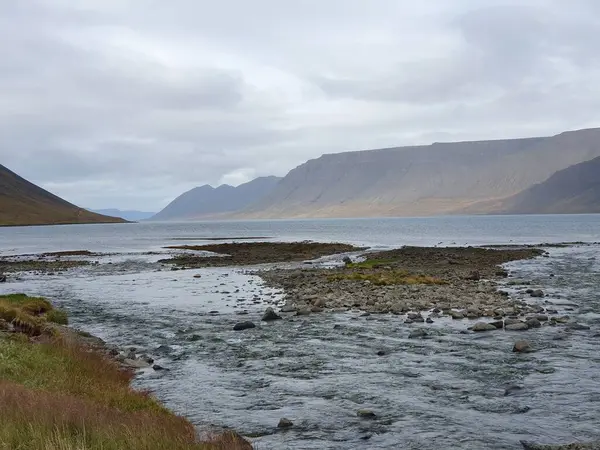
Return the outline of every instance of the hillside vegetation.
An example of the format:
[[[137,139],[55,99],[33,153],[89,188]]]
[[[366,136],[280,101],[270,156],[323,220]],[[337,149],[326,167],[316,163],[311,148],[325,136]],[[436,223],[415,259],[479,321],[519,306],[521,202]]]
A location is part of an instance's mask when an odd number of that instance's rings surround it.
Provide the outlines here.
[[[0,166],[0,226],[63,224],[98,223],[114,223],[125,222],[124,219],[97,214],[78,207],[33,184],[1,165]]]

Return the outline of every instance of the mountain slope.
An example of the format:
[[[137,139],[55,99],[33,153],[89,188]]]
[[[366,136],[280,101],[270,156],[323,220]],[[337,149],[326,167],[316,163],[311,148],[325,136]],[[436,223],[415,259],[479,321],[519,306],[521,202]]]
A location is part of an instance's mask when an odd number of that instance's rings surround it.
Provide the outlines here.
[[[563,133],[553,137],[450,143],[437,143],[427,146],[406,147],[325,155],[317,159],[308,161],[290,172],[270,194],[234,217],[241,218],[353,217],[362,216],[407,216],[451,214],[470,208],[472,213],[489,213],[490,201],[508,197],[546,179],[556,171],[600,155],[600,129],[589,129]]]
[[[600,213],[600,157],[572,166],[555,173],[547,180],[503,201],[501,207],[495,212],[514,214],[576,213]]]
[[[7,225],[34,225],[57,224],[86,223],[102,223],[125,222],[120,218],[105,216],[93,213],[72,204],[29,182],[0,164],[0,226]]]
[[[271,191],[281,179],[277,177],[272,176],[268,177],[261,177],[236,187],[225,185],[214,188],[208,185],[197,187],[179,196],[157,214],[150,220],[169,220],[199,218],[213,217],[221,214],[235,212],[261,199]]]
[[[149,218],[156,214],[155,212],[145,212],[133,210],[122,210],[111,208],[107,209],[88,209],[95,213],[109,216],[120,217],[126,220],[131,221],[135,221],[144,220]]]

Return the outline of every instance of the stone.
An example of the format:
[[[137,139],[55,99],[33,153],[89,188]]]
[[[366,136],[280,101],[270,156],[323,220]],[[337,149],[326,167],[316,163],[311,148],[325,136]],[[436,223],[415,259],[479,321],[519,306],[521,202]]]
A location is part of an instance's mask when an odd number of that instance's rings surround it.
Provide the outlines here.
[[[479,271],[471,271],[465,278],[466,280],[479,281],[481,278]]]
[[[254,322],[248,321],[244,322],[240,322],[234,325],[233,330],[236,331],[241,331],[254,328],[257,326],[253,323]]]
[[[529,353],[533,351],[533,350],[529,342],[524,340],[520,340],[515,343],[512,351],[516,353]]]
[[[377,352],[377,356],[385,356],[386,354],[386,352],[384,350],[380,350]]]
[[[523,387],[515,385],[510,385],[512,386],[507,387],[504,392],[504,396],[508,396],[521,392],[523,389]]]
[[[541,323],[538,319],[534,318],[531,318],[526,321],[526,323],[529,328],[539,328],[541,327]]]
[[[483,322],[477,322],[471,329],[472,331],[477,332],[493,331],[497,330],[497,327],[491,324]]]
[[[325,300],[321,298],[319,299],[317,299],[313,304],[314,307],[321,308],[325,308],[327,305]]]
[[[516,324],[523,323],[521,320],[512,318],[509,318],[505,319],[504,323],[506,326]]]
[[[506,278],[509,276],[509,272],[507,270],[501,269],[502,270],[497,270],[495,274],[496,276]]]
[[[420,313],[408,313],[407,316],[408,319],[415,321],[417,319],[422,317]]]
[[[539,314],[535,316],[535,320],[536,319],[541,322],[544,322],[549,320],[548,316],[541,314]]]
[[[541,298],[545,296],[545,295],[543,291],[538,289],[539,290],[532,290],[532,292],[530,294],[531,297],[537,298]]]
[[[370,419],[376,418],[377,417],[375,413],[373,411],[366,409],[362,409],[357,411],[357,416],[361,418]]]
[[[157,364],[156,364],[152,366],[152,367],[154,371],[167,371],[170,369],[167,369]]]
[[[349,256],[345,256],[342,260],[344,264],[352,264],[352,260]]]
[[[122,364],[126,365],[128,367],[136,369],[141,369],[150,367],[150,364],[145,361],[138,359],[132,360],[134,359],[125,358],[122,362]]]
[[[426,320],[426,323],[430,324],[434,323],[434,322],[429,316]]]
[[[4,283],[7,282],[7,278],[5,274],[0,273],[0,283]]]
[[[285,305],[280,308],[280,312],[285,313],[293,313],[297,311],[297,309],[295,306],[289,305]]]
[[[199,274],[196,274],[192,277],[195,278],[197,279],[203,277]]]
[[[499,320],[497,321],[491,322],[491,326],[492,325],[498,329],[503,329],[504,327],[504,322],[503,320]]]
[[[418,329],[411,332],[408,337],[411,339],[422,338],[428,336],[428,334],[426,330],[422,329]]]
[[[142,359],[140,360],[144,361],[150,365],[154,363],[154,359],[153,358],[149,356],[144,354],[145,355],[141,355],[139,359]]]
[[[311,314],[311,310],[307,308],[304,308],[296,311],[296,316],[307,316]]]
[[[323,309],[319,307],[313,306],[310,311],[313,313],[320,313],[324,311]]]
[[[272,307],[268,307],[263,315],[261,320],[264,321],[273,321],[282,319],[282,317],[277,314]]]
[[[568,325],[567,323],[567,328],[571,330],[580,331],[584,331],[592,329],[589,326],[577,323],[569,323]]]
[[[457,320],[464,319],[465,317],[463,313],[458,311],[450,311],[450,313],[449,313],[452,318],[453,319]]]
[[[289,428],[293,426],[293,422],[290,420],[286,418],[281,418],[277,426],[277,428],[286,429],[284,428]]]
[[[529,329],[529,327],[527,323],[521,322],[520,323],[516,323],[509,325],[505,326],[505,330],[510,331],[524,331]]]
[[[135,350],[130,350],[125,356],[126,359],[135,360],[137,359],[137,354],[136,356]]]

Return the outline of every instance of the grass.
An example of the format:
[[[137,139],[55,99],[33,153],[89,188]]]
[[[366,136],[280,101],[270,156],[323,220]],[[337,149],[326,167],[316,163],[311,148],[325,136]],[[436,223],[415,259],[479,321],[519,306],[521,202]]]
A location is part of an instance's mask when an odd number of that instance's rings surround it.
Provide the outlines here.
[[[130,383],[134,374],[119,367],[116,362],[84,346],[66,334],[47,332],[53,328],[48,316],[55,309],[44,299],[27,297],[21,294],[1,297],[3,306],[25,316],[25,311],[31,311],[30,318],[46,323],[43,333],[33,340],[28,332],[5,334],[0,333],[0,450],[116,450],[121,449],[142,450],[226,450],[251,449],[251,445],[234,433],[226,433],[200,441],[192,424],[182,417],[173,414],[147,392],[132,389]],[[61,321],[67,316],[59,315]]]
[[[390,259],[368,259],[362,262],[352,263],[346,264],[346,268],[359,269],[376,269],[382,267],[389,266],[397,261]]]
[[[367,281],[377,286],[398,285],[438,285],[447,284],[447,282],[439,278],[420,274],[412,274],[403,270],[387,270],[383,271],[361,272],[338,273],[328,276],[329,281],[333,282],[345,280],[358,281]]]
[[[49,323],[67,324],[68,321],[66,313],[59,309],[54,308],[50,302],[43,298],[35,297],[30,297],[24,294],[12,294],[0,296],[0,319],[13,325],[16,330],[31,336],[40,336]]]

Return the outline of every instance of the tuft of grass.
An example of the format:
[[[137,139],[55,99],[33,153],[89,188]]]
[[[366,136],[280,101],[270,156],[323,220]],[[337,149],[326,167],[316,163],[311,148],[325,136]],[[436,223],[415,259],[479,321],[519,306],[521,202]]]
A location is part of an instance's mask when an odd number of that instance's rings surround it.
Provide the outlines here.
[[[356,272],[348,273],[340,273],[328,276],[328,280],[332,282],[345,280],[358,281],[368,281],[373,284],[378,286],[397,285],[440,285],[447,284],[447,282],[439,278],[424,275],[412,274],[405,271],[391,270],[392,271],[365,273]]]
[[[48,322],[50,322],[62,325],[68,325],[68,318],[67,314],[64,310],[58,309],[53,309],[49,311],[48,311],[45,317]]]
[[[202,441],[198,439],[195,427],[184,418],[173,414],[147,392],[132,389],[130,383],[135,373],[119,368],[117,362],[81,344],[69,334],[61,334],[58,327],[49,327],[48,322],[64,323],[67,319],[65,312],[54,308],[44,299],[32,298],[22,294],[0,296],[0,318],[13,324],[17,333],[0,336],[0,450],[150,450],[252,450],[251,444],[232,431]],[[37,336],[43,332],[43,337],[32,340],[29,336]]]
[[[389,259],[368,259],[362,262],[350,263],[346,264],[345,268],[358,269],[375,269],[391,265],[395,262],[395,260]]]

